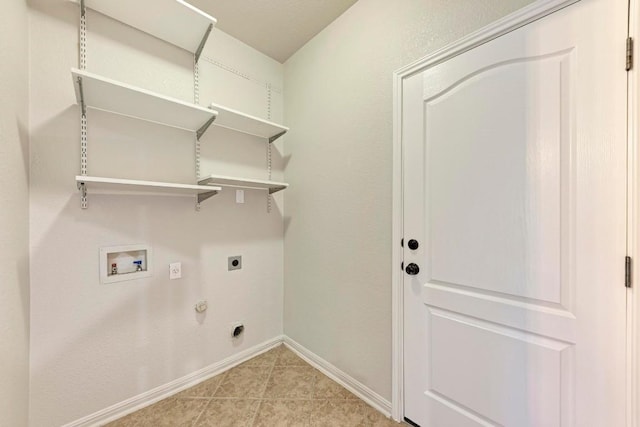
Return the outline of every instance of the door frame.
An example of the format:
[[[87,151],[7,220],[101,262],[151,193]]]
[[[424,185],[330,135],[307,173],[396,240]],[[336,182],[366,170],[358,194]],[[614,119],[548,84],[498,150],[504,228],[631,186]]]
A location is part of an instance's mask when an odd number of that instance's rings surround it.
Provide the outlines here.
[[[403,259],[403,249],[400,244],[403,234],[403,212],[402,113],[402,89],[404,80],[431,67],[581,0],[535,0],[530,4],[426,56],[393,72],[393,151],[392,232],[392,372],[391,416],[396,422],[404,419],[404,372],[403,368],[404,348],[403,271],[400,267]],[[628,224],[627,253],[639,264],[634,255],[640,254],[640,198],[632,196],[640,191],[640,172],[636,166],[640,164],[640,154],[636,142],[640,136],[639,120],[634,117],[640,113],[640,74],[636,71],[640,64],[639,48],[640,42],[640,0],[630,0],[629,32],[635,41],[634,52],[637,65],[628,73],[628,186]],[[632,269],[632,283],[636,284],[627,292],[627,314],[628,318],[627,341],[627,426],[640,427],[640,406],[637,402],[640,397],[640,317],[638,310],[640,302],[640,271],[640,267]]]
[[[635,62],[628,74],[628,117],[627,122],[628,126],[627,137],[628,154],[627,173],[628,171],[627,196],[627,255],[632,257],[633,262],[631,282],[633,286],[628,289],[627,299],[627,426],[640,427],[640,270],[639,266],[640,242],[640,197],[636,196],[640,190],[640,151],[638,143],[640,139],[640,121],[638,115],[640,111],[640,74],[638,70],[638,60],[640,37],[640,0],[629,0],[629,35],[634,40],[633,55]]]

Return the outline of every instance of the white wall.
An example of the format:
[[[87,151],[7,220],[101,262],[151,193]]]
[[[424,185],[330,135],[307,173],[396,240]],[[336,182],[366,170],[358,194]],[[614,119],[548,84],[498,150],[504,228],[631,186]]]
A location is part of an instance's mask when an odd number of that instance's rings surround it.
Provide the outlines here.
[[[405,0],[401,2],[382,0],[360,0],[285,63],[285,121],[291,128],[285,147],[287,162],[285,177],[292,187],[286,192],[285,243],[285,334],[369,387],[386,399],[391,399],[391,304],[392,76],[394,70],[435,50],[527,4],[530,0],[471,0],[457,1],[435,0]]]
[[[0,17],[0,209],[0,255],[4,268],[0,269],[0,354],[0,427],[22,427],[27,425],[28,408],[29,312],[28,240],[29,195],[28,180],[29,151],[28,132],[28,57],[29,53],[27,4],[25,0],[11,0],[3,2]]]
[[[82,210],[73,175],[79,174],[79,112],[69,70],[78,64],[78,7],[65,0],[32,0],[31,33],[32,46],[31,81],[31,313],[31,427],[63,425],[197,370],[282,334],[282,286],[283,278],[282,201],[278,198],[272,214],[267,214],[265,192],[246,191],[246,204],[236,206],[234,192],[228,190],[203,203],[201,212],[194,211],[194,198],[97,195],[89,191],[89,210]],[[89,110],[89,175],[194,183],[194,134],[101,112]],[[193,100],[192,55],[89,10],[88,70],[185,100]],[[214,102],[245,110],[249,113],[279,121],[282,115],[282,65],[216,30],[208,44],[200,66],[201,105]],[[202,139],[202,172],[266,178],[266,141],[214,127]],[[100,246],[146,243],[154,247],[154,277],[102,286],[98,278],[98,255]],[[246,327],[244,338],[234,343],[229,336],[232,322],[243,321]],[[183,279],[168,281],[168,263],[182,261]],[[227,272],[227,256],[243,255],[243,271]],[[193,306],[200,298],[210,302],[205,316],[196,315]],[[282,179],[280,154],[274,151],[275,179]],[[273,85],[269,109],[267,84]]]

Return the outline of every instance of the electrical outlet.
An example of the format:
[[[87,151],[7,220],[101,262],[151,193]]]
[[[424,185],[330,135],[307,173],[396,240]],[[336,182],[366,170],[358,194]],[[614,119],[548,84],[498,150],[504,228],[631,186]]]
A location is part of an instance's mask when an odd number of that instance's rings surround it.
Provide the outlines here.
[[[179,279],[181,278],[181,264],[182,263],[179,262],[175,263],[171,263],[169,266],[169,276],[170,280]]]
[[[245,201],[245,197],[244,190],[236,190],[236,203],[241,204],[243,204]]]
[[[233,257],[228,257],[228,271],[241,269],[242,267],[242,256],[231,256]]]

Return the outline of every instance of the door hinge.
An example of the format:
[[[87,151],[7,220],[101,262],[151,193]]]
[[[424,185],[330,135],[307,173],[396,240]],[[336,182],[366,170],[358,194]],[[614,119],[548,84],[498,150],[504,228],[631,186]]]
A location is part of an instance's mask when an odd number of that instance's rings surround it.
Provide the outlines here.
[[[626,41],[626,71],[630,71],[633,67],[633,39],[629,36]]]
[[[632,274],[632,261],[631,257],[627,256],[625,258],[625,287],[630,288],[631,288],[632,282],[631,284]]]

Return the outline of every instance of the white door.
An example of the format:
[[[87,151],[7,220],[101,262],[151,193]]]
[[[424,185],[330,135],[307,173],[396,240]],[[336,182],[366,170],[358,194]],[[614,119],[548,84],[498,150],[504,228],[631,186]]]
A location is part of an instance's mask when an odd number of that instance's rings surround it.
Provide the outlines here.
[[[626,102],[625,42],[627,34],[627,5],[625,0],[584,0],[403,80],[402,92],[404,266],[417,275],[404,274],[404,353],[405,417],[423,427],[505,426],[541,426],[617,427],[625,425],[625,305],[624,266],[626,234]]]

